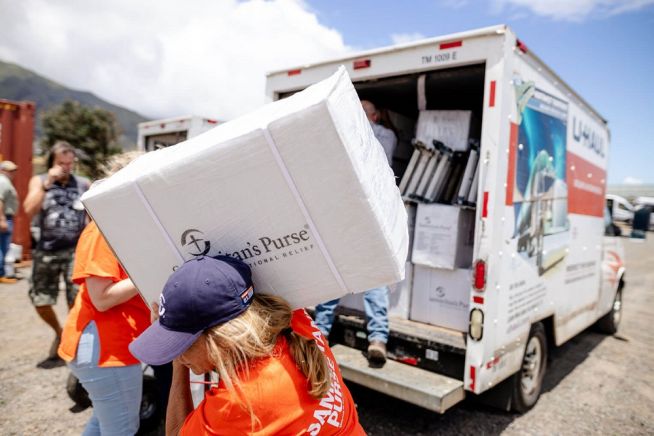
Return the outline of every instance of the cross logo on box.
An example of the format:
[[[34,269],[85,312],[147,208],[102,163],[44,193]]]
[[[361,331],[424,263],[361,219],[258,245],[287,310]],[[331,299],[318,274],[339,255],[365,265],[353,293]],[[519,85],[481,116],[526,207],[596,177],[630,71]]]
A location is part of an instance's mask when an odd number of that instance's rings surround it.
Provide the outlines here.
[[[204,256],[209,252],[210,248],[210,242],[201,237],[205,235],[200,230],[194,229],[189,229],[184,231],[181,237],[181,245],[187,249],[187,253],[193,256]]]

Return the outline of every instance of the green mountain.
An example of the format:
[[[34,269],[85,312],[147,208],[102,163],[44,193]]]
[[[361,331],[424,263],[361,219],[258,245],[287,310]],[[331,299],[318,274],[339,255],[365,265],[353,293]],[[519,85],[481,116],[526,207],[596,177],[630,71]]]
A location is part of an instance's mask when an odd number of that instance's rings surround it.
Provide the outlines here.
[[[73,100],[90,107],[97,107],[108,110],[114,113],[122,130],[121,142],[124,149],[134,149],[137,137],[137,124],[148,119],[138,113],[110,103],[88,92],[73,90],[17,65],[0,61],[0,98],[11,100],[28,100],[36,103],[37,115],[35,122],[36,137],[40,136],[41,125],[40,116],[45,111],[68,100]]]

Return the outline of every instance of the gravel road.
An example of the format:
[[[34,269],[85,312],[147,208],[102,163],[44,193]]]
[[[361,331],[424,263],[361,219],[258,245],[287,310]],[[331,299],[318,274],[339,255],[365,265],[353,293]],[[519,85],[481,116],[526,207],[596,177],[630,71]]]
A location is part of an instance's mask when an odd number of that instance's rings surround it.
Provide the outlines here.
[[[646,243],[637,243],[625,239],[628,273],[624,301],[623,320],[619,334],[608,337],[588,329],[552,353],[553,358],[545,378],[545,390],[538,404],[523,416],[501,412],[469,401],[459,404],[442,416],[358,386],[351,386],[364,428],[372,435],[398,435],[405,434],[428,435],[451,434],[491,435],[498,434],[512,435],[633,434],[654,434],[654,342],[651,327],[654,320],[654,233]],[[27,281],[23,280],[13,285],[0,285],[0,361],[0,435],[25,435],[48,434],[57,435],[80,434],[91,410],[76,411],[64,388],[68,372],[65,366],[47,370],[37,368],[36,363],[45,357],[52,338],[50,331],[38,318],[27,298]],[[64,301],[60,300],[56,309],[63,320],[66,310]],[[21,273],[26,276],[30,271],[23,269]]]

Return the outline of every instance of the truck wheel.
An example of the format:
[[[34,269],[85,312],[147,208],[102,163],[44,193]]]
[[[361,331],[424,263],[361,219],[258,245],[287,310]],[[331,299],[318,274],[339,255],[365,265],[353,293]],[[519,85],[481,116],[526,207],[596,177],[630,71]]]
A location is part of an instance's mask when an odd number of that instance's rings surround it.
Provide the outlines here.
[[[599,330],[603,333],[610,334],[615,334],[618,330],[619,326],[622,316],[622,286],[620,286],[617,291],[614,300],[613,305],[610,311],[605,315],[597,321],[596,325]]]
[[[536,403],[541,393],[544,375],[546,370],[547,362],[547,342],[544,325],[540,322],[532,325],[524,354],[521,368],[513,377],[512,409],[517,412],[523,413],[531,409]]]

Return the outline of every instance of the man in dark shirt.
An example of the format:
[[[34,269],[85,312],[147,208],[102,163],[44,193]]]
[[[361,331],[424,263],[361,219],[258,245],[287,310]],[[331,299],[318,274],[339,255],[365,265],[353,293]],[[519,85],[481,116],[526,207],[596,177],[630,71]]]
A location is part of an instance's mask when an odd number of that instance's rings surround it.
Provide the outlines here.
[[[71,280],[75,247],[86,222],[86,215],[80,197],[88,189],[89,183],[87,179],[72,174],[76,157],[74,148],[66,141],[59,141],[53,145],[48,160],[48,172],[31,178],[24,204],[25,211],[30,218],[34,216],[40,233],[37,244],[33,252],[33,263],[31,283],[29,294],[33,305],[41,318],[53,329],[55,336],[48,357],[38,366],[48,368],[61,363],[57,353],[61,332],[61,326],[52,307],[57,301],[60,279],[63,275],[66,285],[66,295],[69,308],[73,305],[77,292],[77,287]]]

